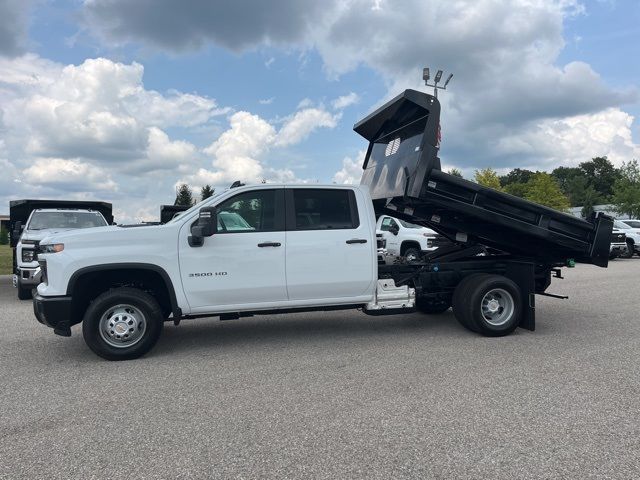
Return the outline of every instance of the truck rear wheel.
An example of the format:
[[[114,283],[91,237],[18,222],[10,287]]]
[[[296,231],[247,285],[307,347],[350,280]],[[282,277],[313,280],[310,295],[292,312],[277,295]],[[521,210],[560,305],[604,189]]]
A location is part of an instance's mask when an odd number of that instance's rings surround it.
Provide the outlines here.
[[[460,323],[467,328],[487,336],[503,336],[512,333],[519,325],[522,313],[521,302],[521,293],[519,287],[511,280],[500,275],[482,274],[474,274],[464,279],[455,290],[453,300],[453,308],[454,314]]]
[[[163,313],[157,302],[150,294],[135,288],[123,287],[105,292],[96,298],[89,306],[84,316],[82,329],[85,342],[94,353],[108,360],[126,360],[138,358],[148,352],[157,342],[162,331],[164,318]]]

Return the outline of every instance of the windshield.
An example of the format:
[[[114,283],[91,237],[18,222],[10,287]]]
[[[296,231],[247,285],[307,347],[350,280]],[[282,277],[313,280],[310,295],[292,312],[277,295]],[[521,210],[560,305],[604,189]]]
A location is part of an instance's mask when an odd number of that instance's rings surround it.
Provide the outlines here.
[[[107,224],[103,216],[97,212],[84,212],[62,211],[57,211],[53,212],[34,212],[26,229],[30,230],[59,229],[77,229],[106,226]]]
[[[640,221],[636,220],[626,220],[623,222],[633,228],[640,228]]]
[[[625,223],[621,222],[623,221],[615,220],[614,223],[614,227],[620,229],[630,229],[631,227]]]
[[[406,222],[407,221],[399,220],[400,223],[406,228],[417,229],[421,229],[425,227],[418,225]]]
[[[213,194],[212,196],[196,204],[187,210],[182,212],[178,212],[181,214],[179,216],[175,216],[169,221],[166,223],[169,224],[175,223],[180,219],[187,216],[197,210],[202,206],[204,202],[210,202],[208,201],[219,196],[226,191],[222,191]]]

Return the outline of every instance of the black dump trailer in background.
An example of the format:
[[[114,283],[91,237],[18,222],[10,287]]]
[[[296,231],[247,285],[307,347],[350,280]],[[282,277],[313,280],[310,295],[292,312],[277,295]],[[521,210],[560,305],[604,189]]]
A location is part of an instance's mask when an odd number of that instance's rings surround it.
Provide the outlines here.
[[[577,262],[607,267],[613,219],[600,213],[587,221],[443,172],[438,155],[440,144],[440,103],[434,96],[414,90],[406,90],[355,125],[354,130],[369,141],[361,183],[369,186],[377,217],[386,214],[428,227],[447,237],[454,244],[425,255],[418,264],[394,265],[380,268],[380,276],[394,279],[397,284],[411,284],[415,287],[418,308],[431,314],[442,311],[452,305],[457,317],[468,328],[491,334],[482,324],[482,318],[472,318],[465,305],[455,305],[474,295],[474,284],[485,284],[497,276],[505,277],[518,285],[520,292],[520,326],[534,330],[534,294],[544,294],[551,281],[551,274],[561,279],[560,266],[571,266]]]
[[[177,213],[185,211],[191,207],[179,205],[161,205],[160,210],[160,224],[164,224],[171,220],[175,215]]]

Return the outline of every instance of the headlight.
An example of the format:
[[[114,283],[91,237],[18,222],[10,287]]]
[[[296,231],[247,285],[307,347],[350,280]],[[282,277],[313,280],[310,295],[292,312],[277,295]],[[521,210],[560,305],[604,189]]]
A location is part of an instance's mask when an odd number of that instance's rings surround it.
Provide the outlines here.
[[[23,249],[22,252],[22,261],[25,262],[32,262],[35,258],[35,251],[32,249]]]
[[[60,243],[58,244],[52,244],[40,245],[40,253],[48,254],[49,253],[58,253],[63,251],[64,249],[64,244]]]

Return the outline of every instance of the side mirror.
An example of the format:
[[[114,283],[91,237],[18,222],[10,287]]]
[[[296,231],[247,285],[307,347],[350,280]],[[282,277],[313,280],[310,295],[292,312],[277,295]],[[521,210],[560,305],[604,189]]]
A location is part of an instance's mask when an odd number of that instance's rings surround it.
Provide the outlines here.
[[[193,226],[191,230],[191,234],[188,238],[189,245],[192,247],[201,247],[204,243],[204,238],[211,236],[217,232],[217,213],[215,207],[204,207],[200,209],[197,225]]]
[[[399,232],[399,228],[396,226],[391,226],[389,231],[395,236],[397,236]]]
[[[209,237],[217,233],[217,214],[216,207],[202,207],[199,212],[199,217],[197,226],[202,228],[202,237]]]
[[[12,232],[13,241],[17,243],[19,239],[23,229],[23,226],[21,221],[16,221],[14,225],[14,229]]]

